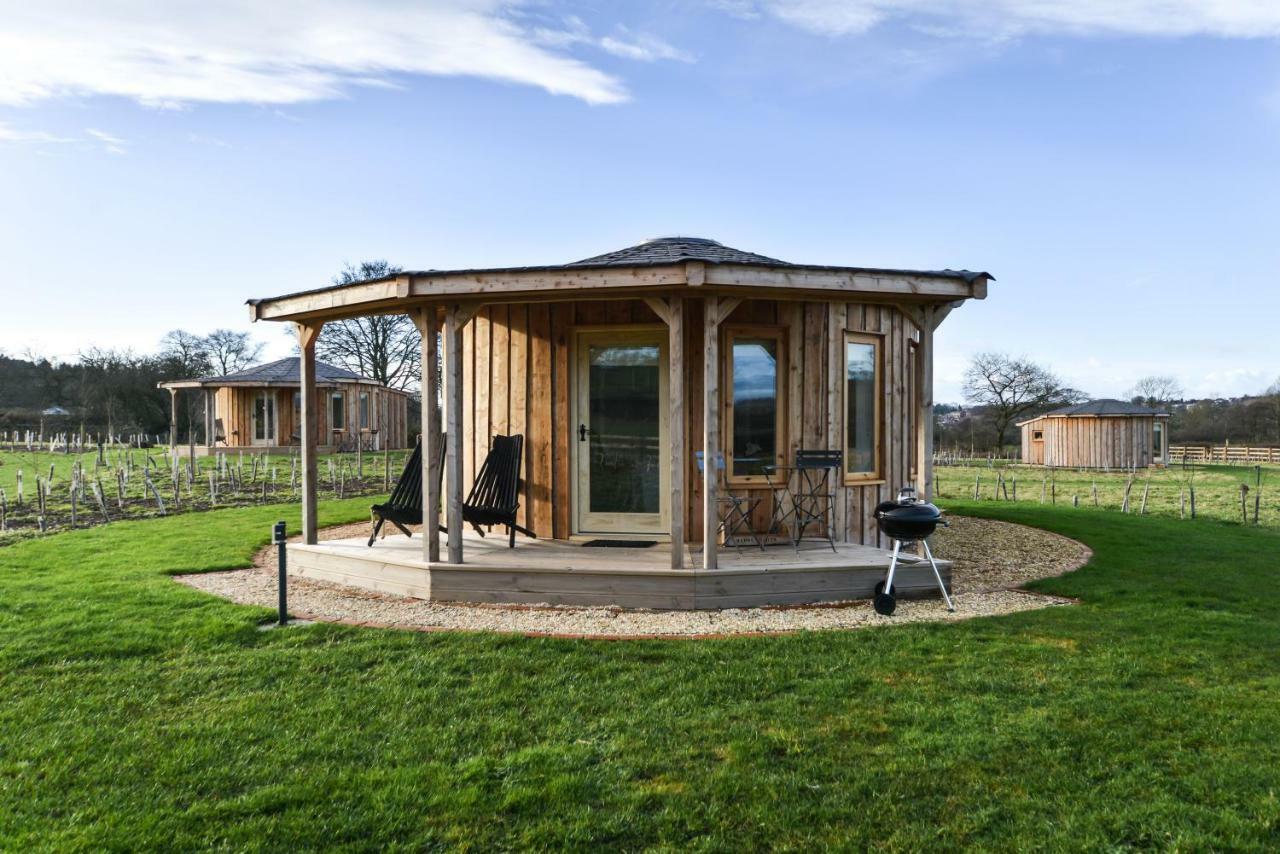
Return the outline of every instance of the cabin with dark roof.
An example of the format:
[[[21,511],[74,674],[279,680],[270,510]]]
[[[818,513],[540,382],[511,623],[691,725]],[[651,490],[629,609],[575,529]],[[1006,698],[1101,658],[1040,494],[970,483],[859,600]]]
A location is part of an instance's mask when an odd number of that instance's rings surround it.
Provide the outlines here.
[[[1077,468],[1128,469],[1168,464],[1168,414],[1140,405],[1113,399],[1100,399],[1056,409],[1018,423],[1022,440],[1022,461],[1027,464]]]
[[[932,486],[932,375],[934,331],[954,308],[987,295],[989,273],[960,270],[910,270],[794,263],[693,237],[668,237],[559,265],[402,272],[377,279],[248,301],[253,320],[291,322],[299,328],[304,377],[311,377],[315,338],[329,320],[392,312],[409,313],[423,332],[422,365],[434,365],[442,342],[443,375],[424,371],[423,531],[421,543],[395,536],[369,546],[353,541],[316,544],[314,451],[304,443],[304,543],[291,547],[291,571],[438,599],[635,604],[685,608],[857,598],[883,577],[888,543],[876,526],[874,507],[910,484],[927,496]],[[477,480],[495,435],[524,436],[517,522],[539,537],[507,550],[505,538],[464,536],[461,505]],[[825,486],[810,488],[792,469],[801,450],[836,452],[841,461]],[[303,421],[323,416],[323,401],[303,379]],[[739,502],[747,523],[724,532],[727,497]],[[820,511],[821,521],[796,524],[798,506]],[[447,515],[447,549],[441,548],[438,520]],[[794,548],[796,533],[819,538]],[[626,547],[596,548],[623,539]]]
[[[188,444],[198,456],[229,448],[274,452],[298,451],[303,444],[301,433],[302,388],[300,358],[294,357],[257,365],[229,374],[163,382],[158,386],[171,392],[170,446],[177,446],[179,394],[198,393],[203,401],[205,442],[201,445]],[[316,361],[313,385],[322,403],[318,407],[314,437],[318,452],[400,449],[410,446],[408,415],[410,394],[340,367]]]

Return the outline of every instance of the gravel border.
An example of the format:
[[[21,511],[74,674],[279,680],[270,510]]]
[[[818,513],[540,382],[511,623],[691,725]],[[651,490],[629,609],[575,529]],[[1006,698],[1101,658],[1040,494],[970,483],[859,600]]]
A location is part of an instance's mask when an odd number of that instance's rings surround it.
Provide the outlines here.
[[[290,611],[299,619],[359,626],[424,631],[462,631],[512,633],[533,636],[602,639],[643,639],[769,635],[821,630],[844,630],[925,622],[945,622],[1074,604],[1075,600],[1023,591],[1018,586],[1031,580],[1063,574],[1083,566],[1093,553],[1079,542],[1038,529],[998,521],[953,517],[950,528],[940,529],[931,543],[936,556],[953,560],[954,614],[939,600],[901,600],[893,617],[878,616],[866,600],[821,605],[699,611],[665,611],[596,607],[435,603],[303,578],[290,578]],[[253,568],[174,576],[177,582],[239,603],[275,608],[277,592],[275,548],[269,545],[255,555]],[[330,539],[368,535],[368,522],[329,528],[324,533]]]

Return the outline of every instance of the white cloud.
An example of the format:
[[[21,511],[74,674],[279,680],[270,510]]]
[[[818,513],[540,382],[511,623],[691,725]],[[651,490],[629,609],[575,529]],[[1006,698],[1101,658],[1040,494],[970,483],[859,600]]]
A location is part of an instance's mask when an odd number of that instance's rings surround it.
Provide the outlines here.
[[[75,140],[69,138],[61,137],[45,131],[35,130],[25,130],[0,121],[0,142],[11,143],[67,143]]]
[[[101,130],[93,128],[86,128],[84,132],[89,137],[102,144],[104,150],[111,154],[120,155],[126,154],[126,148],[127,142],[123,139]]]
[[[712,4],[744,18],[767,14],[808,31],[835,36],[863,33],[880,24],[896,21],[933,33],[999,39],[1027,34],[1116,35],[1173,37],[1199,35],[1246,38],[1280,37],[1280,2],[1269,0],[709,0]]]
[[[279,105],[342,97],[354,86],[395,85],[394,75],[464,75],[532,86],[595,104],[618,103],[628,98],[620,80],[535,38],[515,14],[526,0],[276,0],[172,0],[161,5],[141,0],[53,0],[33,2],[2,2],[4,23],[0,30],[0,104],[23,105],[61,96],[119,95],[148,105],[173,108],[201,102]],[[603,48],[633,58],[675,58],[657,39],[620,39]]]

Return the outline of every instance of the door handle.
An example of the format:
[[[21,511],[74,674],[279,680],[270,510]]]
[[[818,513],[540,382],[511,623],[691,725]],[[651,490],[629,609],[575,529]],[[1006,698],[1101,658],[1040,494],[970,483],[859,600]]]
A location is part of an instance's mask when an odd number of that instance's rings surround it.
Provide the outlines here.
[[[579,442],[585,442],[589,433],[588,427],[584,424],[580,424],[578,429],[579,437]]]

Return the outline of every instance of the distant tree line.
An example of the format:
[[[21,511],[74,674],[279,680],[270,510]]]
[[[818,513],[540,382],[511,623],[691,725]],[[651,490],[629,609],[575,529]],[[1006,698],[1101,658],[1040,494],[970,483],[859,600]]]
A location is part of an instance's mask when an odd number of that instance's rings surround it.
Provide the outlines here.
[[[43,430],[48,433],[70,430],[116,435],[165,433],[169,425],[169,393],[157,387],[158,382],[232,372],[251,365],[262,353],[262,345],[252,341],[247,333],[221,329],[202,336],[183,330],[173,330],[162,337],[157,353],[140,354],[128,349],[90,348],[80,353],[74,361],[56,362],[33,353],[23,358],[0,356],[0,430]],[[201,421],[200,403],[188,394],[181,425],[188,429]],[[66,415],[44,413],[51,409],[66,410]]]

